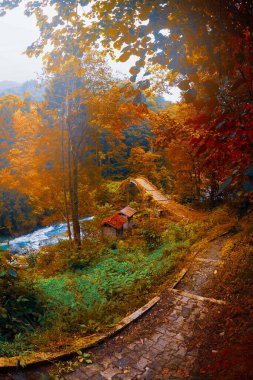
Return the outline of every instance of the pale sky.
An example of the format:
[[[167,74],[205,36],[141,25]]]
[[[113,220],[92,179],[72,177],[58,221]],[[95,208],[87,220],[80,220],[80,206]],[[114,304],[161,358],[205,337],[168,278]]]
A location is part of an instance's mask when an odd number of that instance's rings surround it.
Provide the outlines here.
[[[31,43],[39,36],[39,32],[36,26],[35,18],[33,17],[28,18],[23,13],[24,10],[21,6],[11,11],[5,16],[0,18],[0,81],[7,80],[21,82],[19,83],[32,79],[36,79],[41,72],[42,68],[42,63],[40,58],[29,58],[24,54],[22,54]],[[134,62],[131,58],[128,62],[123,63],[109,62],[113,70],[129,75],[129,69]],[[172,95],[167,95],[165,99],[174,101],[178,99],[179,93],[179,89],[172,89]]]
[[[4,80],[8,80],[20,82],[23,82],[30,79],[36,78],[36,73],[40,73],[42,65],[40,59],[29,59],[26,55],[22,54],[28,45],[29,45],[38,37],[39,33],[36,27],[34,18],[29,18],[23,15],[23,8],[17,8],[7,13],[9,14],[0,18],[0,81]]]

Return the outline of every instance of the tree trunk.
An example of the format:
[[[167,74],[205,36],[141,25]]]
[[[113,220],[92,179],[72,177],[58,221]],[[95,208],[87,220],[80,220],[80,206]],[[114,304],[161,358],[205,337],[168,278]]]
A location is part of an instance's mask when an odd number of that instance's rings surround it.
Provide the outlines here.
[[[200,163],[196,162],[195,167],[196,172],[195,177],[196,175],[195,179],[196,185],[196,196],[198,201],[200,201],[201,193],[201,182],[200,173],[199,164]]]
[[[215,173],[211,173],[211,177],[210,192],[210,205],[211,209],[215,207],[216,203],[216,198],[218,190],[218,184],[217,182]]]
[[[195,196],[194,196],[197,201],[201,200],[200,199],[200,174],[198,162],[193,158],[193,162],[194,180]]]
[[[73,157],[73,197],[72,214],[73,228],[74,240],[78,247],[81,247],[80,222],[79,224],[79,211],[78,190],[78,163],[76,157]]]
[[[74,105],[69,102],[69,94],[67,88],[67,92],[65,102],[65,118],[67,133],[67,152],[68,174],[68,186],[70,202],[71,216],[72,225],[74,242],[79,249],[81,246],[81,239],[79,217],[79,213],[78,190],[78,147],[76,143],[75,143],[73,127],[71,120],[70,121],[69,108]],[[74,78],[71,85],[71,79],[69,84],[72,88],[72,94],[76,88],[76,78]]]
[[[79,248],[81,245],[80,226],[79,221],[78,198],[78,166],[76,157],[73,148],[72,143],[71,128],[69,120],[67,118],[68,134],[68,175],[69,189],[71,208],[71,214],[73,233],[75,243]]]
[[[61,134],[61,145],[62,163],[63,182],[64,204],[65,214],[65,216],[66,217],[68,236],[70,241],[72,240],[72,237],[70,225],[69,212],[68,202],[67,195],[66,177],[65,166],[65,153],[64,134],[64,125],[62,125]]]

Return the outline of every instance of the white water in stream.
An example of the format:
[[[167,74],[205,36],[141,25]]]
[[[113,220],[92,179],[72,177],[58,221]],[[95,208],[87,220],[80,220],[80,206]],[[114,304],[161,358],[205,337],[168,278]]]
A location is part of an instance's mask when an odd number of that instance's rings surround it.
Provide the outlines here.
[[[60,223],[56,224],[46,227],[40,228],[29,234],[23,235],[13,239],[9,239],[5,238],[0,244],[0,249],[5,250],[10,250],[11,253],[16,253],[21,254],[27,251],[32,250],[38,250],[40,247],[57,244],[60,240],[64,240],[68,239],[66,232],[67,232],[67,223]],[[93,217],[87,217],[80,220],[80,222],[88,221],[93,219]]]

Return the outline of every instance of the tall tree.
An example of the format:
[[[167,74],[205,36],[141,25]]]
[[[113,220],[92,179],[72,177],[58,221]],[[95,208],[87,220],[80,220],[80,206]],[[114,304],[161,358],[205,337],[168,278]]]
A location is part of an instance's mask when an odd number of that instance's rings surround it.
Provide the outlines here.
[[[249,0],[210,0],[203,2],[198,0],[172,1],[168,2],[160,1],[138,0],[126,2],[121,0],[107,1],[70,1],[29,1],[26,5],[26,15],[36,14],[41,36],[27,50],[29,55],[38,55],[43,53],[50,37],[54,53],[46,56],[46,60],[56,55],[67,40],[68,44],[66,51],[78,56],[98,40],[105,52],[115,58],[117,49],[120,53],[118,61],[125,62],[133,55],[137,57],[136,63],[130,70],[132,81],[137,81],[140,89],[145,89],[150,86],[149,71],[142,76],[142,68],[147,64],[161,67],[164,71],[163,80],[170,85],[178,85],[185,101],[194,103],[202,114],[206,114],[206,119],[196,124],[200,137],[191,141],[197,146],[201,144],[201,149],[212,161],[214,151],[210,152],[210,146],[216,147],[216,157],[229,147],[230,153],[224,163],[230,172],[236,170],[242,173],[252,160],[251,132],[252,98],[253,91],[252,84],[253,73],[252,66],[252,27],[253,5]],[[21,0],[4,0],[0,8],[2,14],[20,4]],[[46,15],[46,7],[49,5],[56,7],[57,15],[50,20]],[[136,101],[141,101],[140,93],[136,92]],[[244,154],[245,149],[248,153]]]
[[[89,132],[89,122],[90,116],[88,108],[88,104],[93,96],[97,94],[103,89],[107,88],[111,84],[112,78],[108,71],[104,62],[96,55],[86,54],[82,60],[73,56],[69,56],[61,66],[56,70],[55,66],[50,64],[49,73],[54,74],[51,83],[51,90],[48,94],[46,99],[48,108],[57,110],[57,116],[61,121],[61,158],[63,177],[63,182],[65,211],[68,225],[69,226],[69,218],[68,213],[71,212],[71,218],[75,243],[80,246],[81,242],[79,218],[79,199],[78,195],[79,173],[80,162],[83,158]],[[71,232],[68,226],[69,236],[71,237]]]

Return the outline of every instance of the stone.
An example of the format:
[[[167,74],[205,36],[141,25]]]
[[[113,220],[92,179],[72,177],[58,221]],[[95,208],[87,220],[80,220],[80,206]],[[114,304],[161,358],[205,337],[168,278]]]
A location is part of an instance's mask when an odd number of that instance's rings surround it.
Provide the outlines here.
[[[101,375],[105,377],[108,380],[112,380],[113,376],[117,375],[118,374],[123,373],[118,368],[112,367],[108,367],[105,371],[101,372]]]
[[[156,327],[156,331],[160,332],[161,334],[165,334],[169,329],[169,328],[167,324],[163,324],[161,325]]]
[[[180,346],[176,354],[176,356],[183,357],[186,355],[187,349],[181,346]]]
[[[175,339],[182,341],[184,341],[184,338],[182,334],[180,333],[178,333],[175,337]]]
[[[116,362],[117,367],[119,367],[121,369],[127,368],[129,363],[129,359],[126,357],[124,357],[120,359]]]
[[[137,376],[137,379],[146,380],[150,380],[154,379],[155,375],[155,371],[148,367],[144,370],[146,371],[142,374]]]
[[[161,333],[156,333],[152,335],[150,339],[151,341],[156,342],[157,342],[160,337],[161,337]]]
[[[143,357],[135,364],[135,368],[141,371],[143,371],[145,368],[150,362],[150,360],[149,360],[144,357]]]

